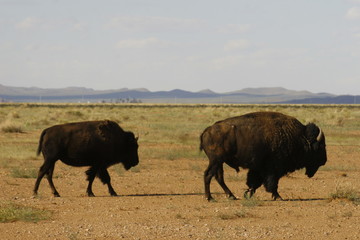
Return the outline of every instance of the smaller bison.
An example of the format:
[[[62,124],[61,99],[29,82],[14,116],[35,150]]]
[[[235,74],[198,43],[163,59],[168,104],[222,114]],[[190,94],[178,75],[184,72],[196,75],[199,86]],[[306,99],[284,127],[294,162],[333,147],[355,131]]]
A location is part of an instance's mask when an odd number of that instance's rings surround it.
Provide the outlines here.
[[[52,126],[44,130],[41,135],[37,152],[38,156],[42,152],[44,159],[44,163],[40,168],[33,192],[36,196],[42,178],[46,175],[53,194],[56,198],[60,196],[53,183],[52,178],[55,164],[58,159],[67,165],[79,167],[86,166],[91,166],[86,172],[88,182],[87,193],[88,196],[94,196],[92,189],[92,184],[96,176],[105,184],[107,184],[109,192],[111,196],[117,196],[110,182],[110,176],[107,170],[108,167],[121,162],[126,170],[138,164],[138,148],[137,139],[132,132],[126,132],[116,123],[112,121],[107,120],[103,121],[92,121],[72,123]]]
[[[247,176],[247,182],[248,190],[244,193],[244,197],[251,197],[260,186],[264,184],[266,191],[271,193],[274,200],[281,198],[278,192],[278,183],[280,178],[289,173],[302,168],[306,168],[306,175],[310,178],[316,173],[319,167],[325,164],[327,160],[324,134],[321,129],[311,122],[305,126],[296,119],[292,117],[279,113],[273,112],[255,112],[217,122],[213,125],[205,129],[200,138],[200,150],[204,150],[209,159],[209,165],[204,174],[205,192],[207,201],[213,200],[210,191],[210,183],[213,175],[230,199],[237,199],[225,184],[223,174],[223,163],[225,163],[239,172],[239,167],[249,169]]]

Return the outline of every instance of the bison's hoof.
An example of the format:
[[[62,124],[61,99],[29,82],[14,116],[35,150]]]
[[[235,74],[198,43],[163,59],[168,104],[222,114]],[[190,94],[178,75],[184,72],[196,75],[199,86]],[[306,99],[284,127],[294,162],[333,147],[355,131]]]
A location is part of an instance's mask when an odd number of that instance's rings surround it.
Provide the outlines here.
[[[250,189],[246,190],[244,193],[244,197],[245,199],[249,199],[254,195],[255,191],[256,190]]]
[[[237,200],[237,198],[233,195],[231,195],[227,198],[230,200]]]
[[[55,197],[60,197],[60,194],[58,192],[54,192],[53,195]]]
[[[114,193],[110,193],[111,196],[118,196],[116,192],[112,192]]]
[[[95,197],[94,193],[90,192],[92,193],[88,193],[88,196],[91,197]]]
[[[211,197],[208,197],[206,198],[208,202],[216,202],[216,200],[215,199]]]
[[[278,199],[282,200],[283,202],[283,198],[277,193],[273,193],[272,196],[272,197],[274,201]]]
[[[31,195],[31,199],[35,199],[39,197],[37,193],[34,192],[32,196]]]

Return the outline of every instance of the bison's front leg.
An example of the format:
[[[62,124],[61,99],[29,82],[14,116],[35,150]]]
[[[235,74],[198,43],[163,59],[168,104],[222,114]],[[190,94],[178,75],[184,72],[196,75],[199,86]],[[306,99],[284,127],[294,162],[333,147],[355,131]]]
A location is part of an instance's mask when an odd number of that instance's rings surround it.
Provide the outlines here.
[[[103,168],[99,169],[98,175],[101,180],[104,184],[107,184],[108,188],[108,190],[111,196],[117,196],[117,194],[114,190],[111,184],[111,179],[109,174],[106,168]]]
[[[265,180],[264,184],[266,191],[267,191],[273,194],[272,195],[273,200],[277,200],[278,199],[283,200],[281,196],[279,194],[277,190],[278,190],[278,184],[279,178],[273,175],[268,175]]]
[[[247,176],[247,181],[246,183],[249,188],[246,192],[245,190],[244,197],[247,198],[247,199],[252,197],[256,191],[256,189],[260,187],[262,185],[263,181],[263,179],[259,171],[253,169],[249,169]]]

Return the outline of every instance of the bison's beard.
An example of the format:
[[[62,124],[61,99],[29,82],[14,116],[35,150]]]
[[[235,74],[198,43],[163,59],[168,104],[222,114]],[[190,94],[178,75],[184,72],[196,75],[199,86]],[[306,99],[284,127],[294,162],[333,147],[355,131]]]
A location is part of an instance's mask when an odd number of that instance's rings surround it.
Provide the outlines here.
[[[138,164],[138,160],[137,162],[131,162],[133,163],[127,162],[123,162],[123,167],[124,165],[125,170],[128,170],[133,167],[137,165]]]
[[[310,178],[314,176],[318,169],[319,168],[308,168],[310,167],[306,168],[306,173],[305,174]]]
[[[129,170],[132,166],[133,165],[123,163],[123,165],[125,169],[125,170]]]

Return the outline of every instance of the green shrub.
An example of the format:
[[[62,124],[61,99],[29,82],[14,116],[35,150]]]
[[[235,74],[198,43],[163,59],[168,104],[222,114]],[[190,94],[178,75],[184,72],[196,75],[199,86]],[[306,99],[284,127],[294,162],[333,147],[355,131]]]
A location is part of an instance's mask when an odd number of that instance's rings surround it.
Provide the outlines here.
[[[12,168],[11,171],[11,177],[18,178],[37,178],[38,170],[34,168],[29,168],[31,169],[25,168]]]
[[[336,199],[345,199],[350,201],[357,205],[360,205],[360,197],[359,195],[354,189],[350,188],[341,187],[337,187],[336,191],[335,192],[330,194],[331,199],[335,200]]]
[[[262,204],[262,202],[255,197],[250,197],[252,198],[243,198],[245,199],[241,200],[241,204],[245,207],[250,207],[261,206]]]
[[[46,210],[39,209],[20,205],[12,203],[0,203],[0,221],[1,223],[8,222],[23,221],[28,222],[36,222],[49,219],[51,216],[51,212]]]

